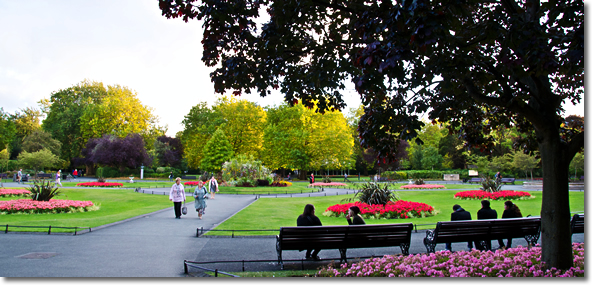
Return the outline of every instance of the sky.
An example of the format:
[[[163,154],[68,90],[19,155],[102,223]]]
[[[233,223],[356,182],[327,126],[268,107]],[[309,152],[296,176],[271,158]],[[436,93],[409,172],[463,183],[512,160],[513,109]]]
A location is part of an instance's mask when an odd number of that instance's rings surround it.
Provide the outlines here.
[[[27,107],[39,107],[37,102],[44,98],[50,98],[52,92],[71,87],[86,79],[103,82],[105,86],[118,84],[134,90],[143,104],[152,108],[158,117],[160,126],[168,125],[167,135],[172,137],[183,128],[182,121],[191,108],[201,102],[214,103],[219,95],[215,94],[208,74],[214,69],[205,66],[200,59],[202,55],[202,24],[196,20],[186,23],[179,19],[168,19],[161,15],[157,0],[62,0],[42,1],[30,0],[22,1],[0,0],[0,81],[0,107],[10,114]],[[262,106],[282,104],[283,96],[277,92],[264,98],[254,94],[243,94],[241,98],[256,102]],[[348,81],[344,97],[347,106],[346,111],[359,105],[359,98]],[[584,104],[576,106],[565,105],[566,115],[575,114],[584,116]]]

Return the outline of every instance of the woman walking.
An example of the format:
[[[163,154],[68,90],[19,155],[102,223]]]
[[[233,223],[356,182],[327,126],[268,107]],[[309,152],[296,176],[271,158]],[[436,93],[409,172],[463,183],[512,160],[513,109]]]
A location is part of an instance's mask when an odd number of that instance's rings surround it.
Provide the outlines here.
[[[206,188],[206,184],[202,184],[202,182],[199,182],[199,185],[195,188],[194,193],[193,195],[195,199],[195,203],[194,203],[196,211],[197,211],[199,219],[202,219],[202,215],[206,214],[205,213],[205,210],[207,206],[206,203],[206,199],[208,199],[208,192]]]
[[[209,188],[211,195],[211,199],[215,199],[215,193],[219,191],[218,189],[218,185],[217,181],[214,176],[212,176],[209,182]]]
[[[62,188],[62,185],[60,181],[61,175],[61,170],[58,170],[58,171],[55,176],[55,185],[59,184]]]
[[[169,199],[174,202],[174,207],[175,217],[176,219],[180,219],[181,215],[181,208],[182,202],[185,202],[186,198],[185,196],[184,187],[181,183],[181,178],[177,177],[175,181],[175,184],[173,184],[171,190],[170,189]]]

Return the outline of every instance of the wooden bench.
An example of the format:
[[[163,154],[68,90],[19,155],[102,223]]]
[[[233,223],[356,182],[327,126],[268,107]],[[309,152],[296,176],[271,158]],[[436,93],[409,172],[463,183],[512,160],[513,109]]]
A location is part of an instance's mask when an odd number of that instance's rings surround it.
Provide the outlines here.
[[[470,178],[468,182],[471,183],[481,183],[482,181],[482,179],[480,178]]]
[[[501,183],[510,183],[514,185],[515,183],[515,178],[502,178],[501,181]]]
[[[5,173],[0,173],[0,179],[8,179],[8,175]]]
[[[44,173],[42,174],[37,174],[37,178],[48,178],[50,179],[54,176],[50,173]]]
[[[485,241],[489,241],[498,239],[517,238],[525,238],[529,246],[536,244],[537,240],[539,239],[541,222],[540,217],[531,217],[527,218],[495,219],[477,220],[455,221],[438,222],[434,230],[428,230],[423,241],[428,253],[435,252],[436,243],[449,243],[476,241],[487,250],[491,249],[491,242],[487,245]]]
[[[184,179],[191,180],[195,180],[198,178],[195,176],[182,176],[179,178]]]
[[[347,262],[346,251],[349,248],[361,248],[384,247],[400,246],[401,250],[403,254],[409,254],[413,224],[409,223],[406,224],[364,225],[324,226],[281,227],[279,235],[277,235],[276,248],[278,256],[278,262],[283,268],[282,251],[287,250],[326,249],[338,249],[341,256],[341,261]]]
[[[571,234],[578,233],[584,233],[584,214],[576,214],[572,217],[571,222]]]

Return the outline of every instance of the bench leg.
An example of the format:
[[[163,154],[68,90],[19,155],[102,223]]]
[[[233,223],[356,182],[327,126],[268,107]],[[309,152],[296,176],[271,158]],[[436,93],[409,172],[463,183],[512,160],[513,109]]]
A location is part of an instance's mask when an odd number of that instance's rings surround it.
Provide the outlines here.
[[[345,263],[347,262],[346,253],[346,248],[341,248],[343,249],[339,249],[340,254],[341,258],[340,262],[345,262]]]
[[[279,238],[277,237],[276,247],[278,258],[278,264],[281,264],[283,270],[282,254],[282,250],[280,249]]]
[[[423,242],[427,250],[427,253],[434,253],[435,251],[436,244],[430,241],[426,238],[424,238]]]
[[[402,243],[400,246],[403,255],[409,255],[409,253],[410,243]]]

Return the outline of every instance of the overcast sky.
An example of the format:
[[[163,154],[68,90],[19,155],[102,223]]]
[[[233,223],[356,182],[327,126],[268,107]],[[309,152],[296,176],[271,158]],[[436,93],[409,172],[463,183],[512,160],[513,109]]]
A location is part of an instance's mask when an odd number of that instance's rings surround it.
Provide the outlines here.
[[[106,85],[120,84],[136,91],[143,104],[153,108],[155,113],[160,119],[159,125],[168,127],[167,135],[172,136],[183,129],[181,122],[192,106],[204,101],[212,104],[216,99],[209,77],[210,70],[201,62],[202,50],[201,44],[202,32],[201,24],[195,20],[185,24],[181,19],[167,19],[161,15],[157,0],[70,0],[32,1],[0,0],[0,73],[0,106],[9,114],[26,107],[38,107],[37,102],[43,98],[49,98],[52,92],[70,87],[85,79],[102,82]],[[280,104],[283,99],[282,95],[274,95],[263,99],[254,94],[241,97],[258,103],[262,106]],[[359,97],[348,82],[349,91],[343,96],[350,109],[359,105]],[[567,115],[572,114],[584,115],[584,106],[566,105]]]

